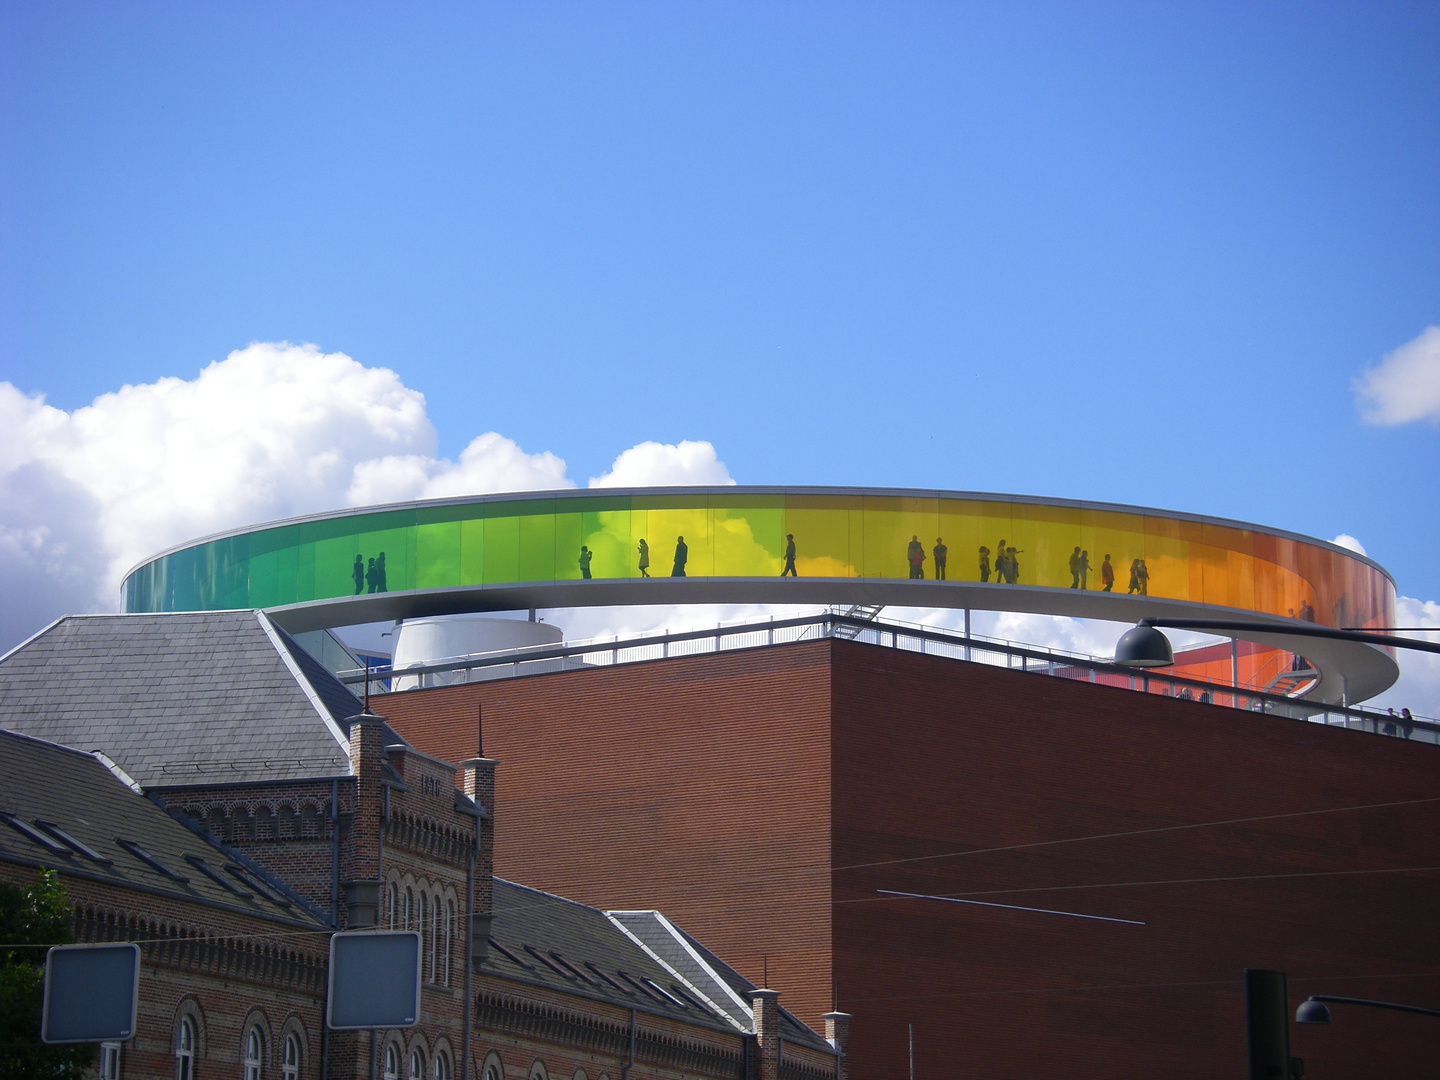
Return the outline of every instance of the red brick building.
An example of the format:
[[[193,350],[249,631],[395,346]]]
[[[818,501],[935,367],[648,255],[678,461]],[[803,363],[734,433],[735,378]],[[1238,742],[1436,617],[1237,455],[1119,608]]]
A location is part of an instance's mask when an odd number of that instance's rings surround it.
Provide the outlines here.
[[[447,761],[411,746],[380,717],[360,714],[360,702],[258,612],[66,618],[0,660],[0,813],[0,875],[19,881],[54,868],[78,902],[74,926],[79,940],[134,940],[142,945],[141,1033],[121,1050],[116,1077],[373,1078],[380,1080],[550,1080],[844,1080],[845,1016],[826,1017],[827,1039],[799,1022],[776,1001],[654,910],[604,911],[492,877],[495,761],[481,756],[474,722],[462,753]],[[404,1031],[328,1032],[322,1024],[330,933],[369,926],[418,930],[422,938],[421,1017]]]
[[[852,1015],[851,1072],[868,1080],[905,1078],[912,1029],[915,1076],[1241,1076],[1246,1065],[1242,969],[1261,966],[1289,972],[1293,999],[1322,992],[1440,1007],[1440,936],[1433,928],[1440,850],[1440,749],[1433,745],[839,640],[826,640],[388,694],[383,708],[395,729],[423,751],[452,759],[468,753],[482,706],[487,750],[507,763],[497,780],[504,825],[497,833],[496,872],[603,907],[637,903],[669,911],[757,982],[766,974],[801,1020],[816,1025],[835,1002]],[[1307,1059],[1310,1077],[1434,1075],[1424,1020],[1367,1010],[1339,1015],[1329,1028],[1294,1028],[1294,1053]]]

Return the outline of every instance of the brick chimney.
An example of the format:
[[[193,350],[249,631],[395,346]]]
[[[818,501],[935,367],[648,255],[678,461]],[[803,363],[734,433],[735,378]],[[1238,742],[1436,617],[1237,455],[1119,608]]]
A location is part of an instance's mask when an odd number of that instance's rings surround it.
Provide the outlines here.
[[[824,1014],[826,1038],[837,1052],[835,1080],[848,1080],[848,1029],[852,1014],[836,1011]]]
[[[368,713],[348,718],[351,768],[357,784],[354,819],[349,832],[351,879],[344,883],[344,898],[348,928],[353,929],[376,926],[378,917],[381,883],[380,878],[381,832],[383,827],[384,797],[382,786],[382,769],[385,758],[384,743],[384,720]]]
[[[492,896],[495,783],[496,760],[484,757],[477,757],[460,762],[464,792],[478,807],[480,815],[476,821],[478,850],[476,858],[474,904],[469,920],[473,963],[477,968],[488,954],[488,939],[493,918]]]
[[[758,1049],[758,1068],[755,1074],[755,1080],[779,1080],[781,1049],[780,1015],[778,1003],[779,991],[761,988],[750,991],[755,1035]]]

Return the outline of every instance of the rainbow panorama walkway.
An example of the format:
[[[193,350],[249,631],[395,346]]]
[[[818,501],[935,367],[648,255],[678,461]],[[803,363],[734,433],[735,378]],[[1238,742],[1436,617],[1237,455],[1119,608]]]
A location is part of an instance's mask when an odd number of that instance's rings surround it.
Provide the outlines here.
[[[592,606],[764,603],[883,605],[1025,612],[1130,622],[1145,616],[1222,618],[1269,623],[1303,618],[1328,627],[1377,628],[1394,625],[1395,583],[1376,562],[1327,542],[1256,525],[1145,508],[995,494],[876,489],[720,487],[716,488],[583,490],[435,500],[313,515],[226,532],[168,550],[132,569],[122,586],[126,612],[262,608],[290,631],[453,613]],[[1305,655],[1321,676],[1309,695],[1319,701],[1364,700],[1392,684],[1399,672],[1391,649],[1258,631],[1234,635]],[[1107,591],[1103,566],[1108,557],[1114,580]],[[793,537],[793,576],[786,564]]]

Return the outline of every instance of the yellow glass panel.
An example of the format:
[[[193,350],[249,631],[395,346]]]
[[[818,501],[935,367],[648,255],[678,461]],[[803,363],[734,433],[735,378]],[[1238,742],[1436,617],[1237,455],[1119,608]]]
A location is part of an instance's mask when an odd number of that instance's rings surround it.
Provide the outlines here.
[[[712,576],[714,563],[711,537],[709,508],[681,496],[636,496],[634,506],[644,511],[650,551],[652,576]],[[680,543],[682,536],[686,558],[683,568],[679,565]]]
[[[794,535],[797,548],[796,569],[800,577],[857,577],[856,556],[852,554],[852,528],[863,528],[863,501],[858,497],[791,496],[786,500],[785,531]],[[858,540],[854,547],[862,546]]]
[[[638,575],[631,552],[631,515],[628,497],[616,497],[587,505],[583,514],[577,515],[582,542],[593,552],[592,565],[592,576],[596,578],[625,578]]]
[[[755,577],[778,576],[782,570],[785,545],[785,513],[783,496],[718,496],[711,499],[711,524],[713,531],[713,573],[720,576],[740,576]]]

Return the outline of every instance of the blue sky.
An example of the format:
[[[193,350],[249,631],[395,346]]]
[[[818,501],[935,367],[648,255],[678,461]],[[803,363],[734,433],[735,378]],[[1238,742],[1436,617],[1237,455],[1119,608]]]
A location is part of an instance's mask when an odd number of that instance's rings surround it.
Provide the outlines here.
[[[1352,382],[1440,320],[1440,6],[1422,3],[715,5],[7,4],[0,5],[0,379],[69,413],[124,385],[185,379],[253,342],[307,342],[395,374],[423,396],[438,455],[454,458],[483,431],[561,458],[581,483],[638,442],[708,440],[739,483],[881,485],[1019,492],[1136,503],[1246,519],[1322,537],[1352,533],[1413,598],[1440,599],[1440,438],[1433,413],[1408,423],[1365,423]]]

